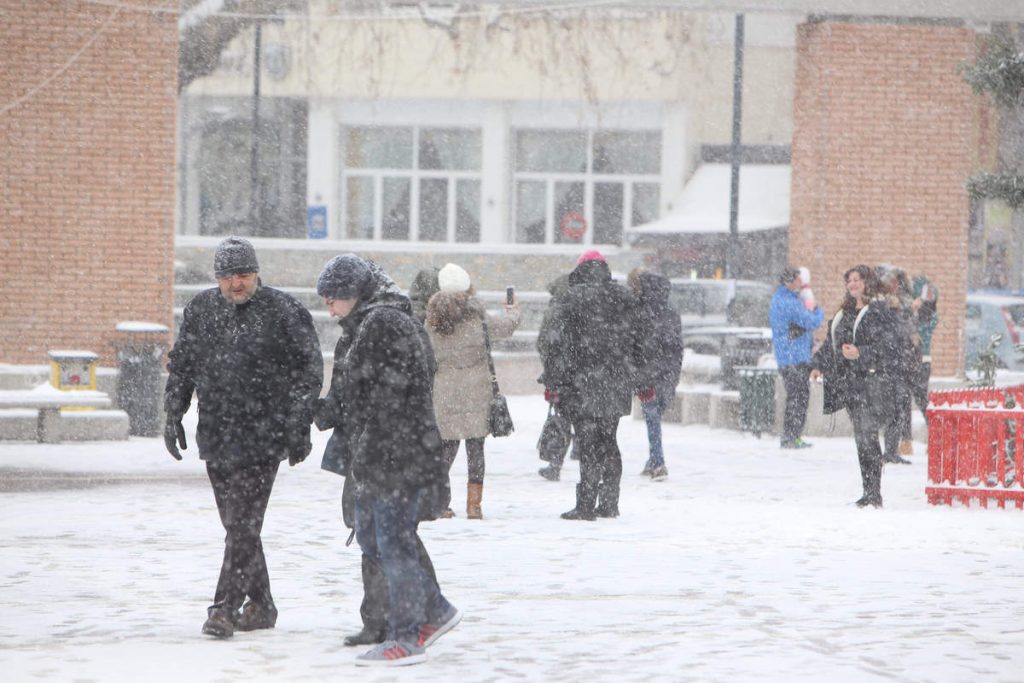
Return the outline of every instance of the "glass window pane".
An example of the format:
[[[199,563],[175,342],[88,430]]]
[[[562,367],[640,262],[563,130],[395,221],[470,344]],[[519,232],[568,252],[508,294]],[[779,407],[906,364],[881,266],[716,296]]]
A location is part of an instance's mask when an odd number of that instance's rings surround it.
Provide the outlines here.
[[[581,173],[586,172],[586,133],[581,131],[520,130],[516,132],[516,170],[523,172],[558,172]]]
[[[399,240],[408,240],[410,236],[410,186],[411,182],[409,178],[384,177],[382,184],[382,239]]]
[[[516,242],[523,243],[545,243],[546,211],[546,184],[541,181],[518,181],[516,185]]]
[[[481,185],[479,180],[457,180],[456,211],[456,233],[455,237],[457,242],[480,242],[481,201]]]
[[[352,239],[373,239],[374,205],[373,179],[369,177],[348,177],[346,181],[346,203],[345,236]]]
[[[593,172],[605,174],[659,174],[661,169],[661,132],[613,131],[600,131],[593,134]]]
[[[620,183],[594,183],[594,224],[593,243],[598,244],[622,244],[623,216],[624,185]]]
[[[346,166],[350,168],[378,168],[409,169],[413,168],[413,132],[411,128],[395,127],[348,127],[346,131],[345,139],[346,151]]]
[[[658,209],[660,198],[660,186],[656,183],[634,183],[632,199],[632,226],[641,225],[656,220],[658,216]]]
[[[584,215],[584,182],[555,182],[554,186],[555,198],[555,207],[554,216],[555,224],[554,239],[556,243],[578,243],[582,242],[585,232],[581,233],[578,228],[585,225],[585,219],[580,220]]]
[[[421,129],[419,139],[419,156],[418,165],[419,169],[479,171],[481,167],[481,136],[480,131],[460,129]]]
[[[419,241],[447,241],[448,204],[448,180],[443,178],[426,178],[420,180],[419,209]]]

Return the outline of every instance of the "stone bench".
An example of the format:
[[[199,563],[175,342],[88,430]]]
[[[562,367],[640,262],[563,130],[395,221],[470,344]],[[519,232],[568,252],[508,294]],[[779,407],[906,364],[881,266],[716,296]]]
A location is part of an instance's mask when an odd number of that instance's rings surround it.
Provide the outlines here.
[[[35,424],[34,435],[36,440],[42,443],[59,443],[67,430],[61,427],[61,408],[110,408],[112,404],[110,397],[104,392],[90,390],[62,391],[44,385],[31,390],[0,390],[0,410],[9,416],[16,419],[21,411],[34,411]],[[82,417],[82,422],[123,416],[123,421],[127,426],[127,415],[121,411],[104,410],[101,414],[84,411],[75,417]],[[14,438],[27,436],[20,434],[14,434]],[[127,438],[127,429],[123,429],[124,434],[123,438]]]

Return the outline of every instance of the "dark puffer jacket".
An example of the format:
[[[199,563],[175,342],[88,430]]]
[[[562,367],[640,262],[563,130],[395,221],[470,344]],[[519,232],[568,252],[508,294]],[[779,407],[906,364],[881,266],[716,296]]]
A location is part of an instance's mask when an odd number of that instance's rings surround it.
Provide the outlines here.
[[[170,416],[186,413],[194,390],[198,398],[197,443],[201,459],[239,465],[282,460],[288,457],[286,431],[308,430],[323,380],[323,358],[310,313],[296,299],[278,290],[260,285],[251,300],[238,306],[225,299],[216,287],[200,293],[185,307],[183,321],[168,364],[169,375],[165,391],[165,409]]]
[[[336,348],[330,391],[318,406],[316,424],[321,429],[335,428],[333,442],[324,455],[323,468],[346,476],[375,493],[409,492],[447,482],[447,471],[441,452],[441,437],[435,421],[432,394],[434,367],[433,354],[425,331],[413,314],[410,302],[378,266],[371,264],[372,277],[352,312],[340,321],[342,333]]]
[[[669,305],[670,283],[668,279],[656,273],[644,272],[638,276],[640,286],[638,319],[640,351],[638,360],[642,363],[637,374],[637,388],[655,388],[658,402],[663,410],[670,405],[680,378],[683,352],[681,319],[678,313]]]
[[[636,300],[626,288],[613,282],[607,263],[593,260],[580,264],[570,275],[568,289],[553,305],[539,335],[538,346],[542,356],[545,386],[558,392],[560,406],[572,420],[591,418],[618,417],[629,413],[632,393],[636,385],[639,350]]]

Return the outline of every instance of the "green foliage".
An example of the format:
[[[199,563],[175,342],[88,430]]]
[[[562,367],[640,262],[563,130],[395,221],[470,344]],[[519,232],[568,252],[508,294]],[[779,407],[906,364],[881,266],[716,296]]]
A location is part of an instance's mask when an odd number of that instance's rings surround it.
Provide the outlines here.
[[[965,79],[977,94],[989,93],[998,105],[1013,109],[1024,104],[1024,50],[1008,37],[994,35],[989,39],[987,49],[974,64],[964,64],[959,67]]]
[[[975,199],[998,199],[1004,201],[1009,207],[1016,209],[1024,207],[1024,176],[1008,174],[996,174],[985,172],[980,172],[970,177],[967,182],[967,189],[970,196]]]
[[[978,373],[978,378],[970,382],[972,387],[990,387],[995,385],[995,376],[998,365],[998,357],[995,350],[1002,338],[1002,334],[995,334],[991,336],[988,344],[985,349],[979,351],[976,361],[971,368]]]

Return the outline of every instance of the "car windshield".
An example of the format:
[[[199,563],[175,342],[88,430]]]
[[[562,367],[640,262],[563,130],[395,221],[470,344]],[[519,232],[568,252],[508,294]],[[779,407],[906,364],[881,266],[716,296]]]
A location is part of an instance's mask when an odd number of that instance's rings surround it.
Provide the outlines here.
[[[1024,327],[1024,304],[1020,304],[1016,305],[1009,305],[1004,307],[1004,309],[1009,315],[1012,320],[1014,325],[1018,327]]]
[[[691,281],[674,281],[671,286],[670,297],[670,303],[681,315],[694,316],[725,315],[731,296],[732,283],[724,281],[709,282]]]

